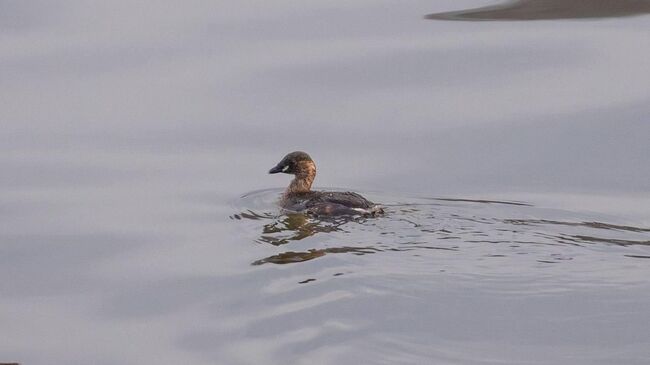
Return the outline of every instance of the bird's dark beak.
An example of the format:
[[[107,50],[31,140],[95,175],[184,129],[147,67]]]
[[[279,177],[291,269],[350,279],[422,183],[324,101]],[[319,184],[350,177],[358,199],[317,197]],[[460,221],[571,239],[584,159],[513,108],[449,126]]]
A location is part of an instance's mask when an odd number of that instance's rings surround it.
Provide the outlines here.
[[[276,166],[269,170],[269,174],[274,174],[278,173],[283,172],[284,165],[280,163],[281,164],[276,165]]]

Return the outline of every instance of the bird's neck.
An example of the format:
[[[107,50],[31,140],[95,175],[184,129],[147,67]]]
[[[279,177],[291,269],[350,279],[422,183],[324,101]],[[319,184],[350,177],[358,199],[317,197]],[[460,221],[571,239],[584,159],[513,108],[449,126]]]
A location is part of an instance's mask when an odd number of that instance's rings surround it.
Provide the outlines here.
[[[289,186],[285,192],[285,195],[297,194],[302,193],[306,193],[310,191],[312,185],[316,175],[316,168],[314,163],[310,161],[304,161],[299,163],[299,172],[291,182]]]

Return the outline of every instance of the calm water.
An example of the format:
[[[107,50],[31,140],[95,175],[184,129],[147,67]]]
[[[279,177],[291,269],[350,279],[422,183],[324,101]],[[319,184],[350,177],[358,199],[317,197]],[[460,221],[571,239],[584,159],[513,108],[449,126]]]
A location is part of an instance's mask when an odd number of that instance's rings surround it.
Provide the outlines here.
[[[647,364],[650,358],[650,55],[648,1],[563,1],[517,1],[499,5],[490,1],[336,1],[108,2],[0,0],[0,361],[46,364]],[[274,203],[289,178],[265,173],[288,151],[306,149],[319,165],[318,186],[354,189],[387,206],[387,215],[378,219],[317,220],[298,215],[281,215]]]

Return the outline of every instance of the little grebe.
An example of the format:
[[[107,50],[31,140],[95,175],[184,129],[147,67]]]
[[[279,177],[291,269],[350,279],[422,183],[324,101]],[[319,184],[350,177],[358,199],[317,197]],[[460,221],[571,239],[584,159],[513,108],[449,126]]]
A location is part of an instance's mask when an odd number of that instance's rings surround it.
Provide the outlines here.
[[[320,216],[345,215],[354,215],[373,216],[384,213],[382,207],[353,192],[314,191],[310,190],[316,175],[316,165],[307,153],[300,151],[296,151],[288,154],[274,167],[268,172],[272,174],[279,173],[294,174],[294,178],[284,193],[280,205],[286,210],[305,213]]]

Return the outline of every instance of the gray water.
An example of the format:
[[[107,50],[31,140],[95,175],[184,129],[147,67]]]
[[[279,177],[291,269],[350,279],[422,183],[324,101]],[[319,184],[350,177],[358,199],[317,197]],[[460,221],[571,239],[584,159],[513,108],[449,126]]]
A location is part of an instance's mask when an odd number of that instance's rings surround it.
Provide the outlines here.
[[[559,11],[555,1],[521,1],[495,7],[492,1],[311,1],[155,2],[9,1],[0,1],[0,350],[0,362],[17,361],[24,364],[647,364],[650,358],[650,82],[650,25],[643,1],[623,1],[615,12],[606,0],[595,16],[569,0]],[[319,168],[316,186],[355,190],[386,206],[385,217],[351,220],[319,219],[282,214],[274,203],[289,178],[265,173],[287,152],[298,149],[309,151]]]

